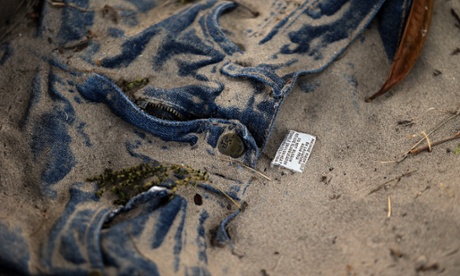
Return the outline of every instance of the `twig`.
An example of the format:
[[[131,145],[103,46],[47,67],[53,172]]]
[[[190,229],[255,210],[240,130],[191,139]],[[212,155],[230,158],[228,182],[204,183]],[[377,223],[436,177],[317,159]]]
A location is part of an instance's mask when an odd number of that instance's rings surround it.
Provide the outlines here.
[[[209,183],[212,187],[216,189],[220,192],[228,199],[240,210],[241,210],[241,206],[229,195],[219,187],[216,185],[210,182]]]
[[[434,146],[450,141],[455,139],[459,139],[460,137],[460,130],[458,133],[454,134],[454,135],[443,139],[419,148],[410,150],[409,153],[412,155],[416,155],[423,151],[427,150],[431,152],[431,147]]]
[[[454,114],[442,122],[436,127],[428,133],[423,132],[425,135],[425,137],[421,139],[416,143],[405,153],[403,155],[400,159],[393,161],[385,161],[381,163],[399,163],[403,161],[410,155],[415,155],[419,153],[419,151],[422,151],[427,149],[428,147],[426,146],[418,150],[415,150],[421,143],[427,139],[426,137],[427,137],[435,132],[447,123],[459,115],[460,115],[460,109],[458,109]],[[439,141],[435,143],[433,143],[429,146],[432,146],[437,145],[447,141]],[[446,140],[448,141],[459,137],[452,138],[458,134],[458,133],[452,137],[446,138],[450,140]]]
[[[233,160],[217,156],[215,156],[219,159],[233,163],[233,162],[237,163],[247,169],[257,174],[258,174],[269,181],[271,181],[271,178],[259,171],[252,168],[237,160]]]
[[[0,36],[0,42],[1,42],[3,38],[9,34],[15,27],[19,25],[20,21],[19,20],[15,22],[8,30],[3,33],[4,34]]]
[[[431,131],[426,135],[428,136],[432,134],[448,122],[456,117],[460,114],[460,109],[459,109],[451,116],[444,121]],[[409,152],[414,149],[421,143],[425,140],[423,137],[422,139],[418,141],[415,145],[413,145],[409,151]]]
[[[25,0],[22,0],[18,6],[17,7],[15,11],[15,13],[17,13],[25,2]],[[32,1],[32,4],[36,4],[34,2],[36,1]],[[26,6],[29,7],[29,6],[30,5]]]
[[[283,256],[279,256],[281,257],[278,259],[276,264],[273,270],[275,272],[278,268],[283,258]]]
[[[455,249],[450,251],[445,254],[445,256],[448,256],[456,254],[458,251],[459,253],[459,248],[457,248]]]
[[[78,52],[82,50],[87,47],[92,38],[91,36],[87,36],[85,39],[72,45],[60,47],[52,50],[58,50],[61,52],[63,52],[65,50],[73,50],[74,52]]]
[[[160,9],[165,7],[166,6],[170,4],[174,4],[169,2],[172,0],[168,0],[164,2],[160,7]]]
[[[397,183],[404,177],[408,177],[412,175],[413,173],[417,171],[418,170],[413,170],[399,176],[389,180],[382,184],[377,187],[369,192],[368,195],[370,195],[380,190],[386,186],[387,184],[392,182],[396,180],[397,182]]]
[[[387,200],[388,204],[388,210],[387,217],[390,218],[392,213],[392,209],[390,196],[388,196],[388,202]]]
[[[85,12],[90,11],[92,11],[92,9],[88,9],[84,8],[71,4],[69,4],[62,2],[54,0],[48,0],[49,4],[56,7],[69,7],[77,9]]]
[[[23,15],[23,17],[19,19],[17,19],[15,23],[7,30],[0,36],[0,43],[3,39],[3,38],[7,36],[14,28],[18,26],[21,21],[26,18],[26,15]],[[17,14],[20,9],[23,5],[25,1],[26,0],[24,0],[20,2],[20,3],[17,7],[15,13]]]
[[[430,153],[432,150],[431,144],[430,142],[430,138],[429,140],[428,136],[425,131],[420,132],[423,134],[427,142],[428,150]]]

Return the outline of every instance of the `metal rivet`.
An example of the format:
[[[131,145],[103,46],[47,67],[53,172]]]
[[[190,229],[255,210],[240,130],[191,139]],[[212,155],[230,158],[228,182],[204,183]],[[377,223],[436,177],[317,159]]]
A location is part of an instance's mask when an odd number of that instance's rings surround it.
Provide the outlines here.
[[[244,143],[240,136],[234,133],[227,133],[221,137],[218,143],[218,149],[220,153],[227,155],[233,158],[238,158],[242,156],[245,150]]]

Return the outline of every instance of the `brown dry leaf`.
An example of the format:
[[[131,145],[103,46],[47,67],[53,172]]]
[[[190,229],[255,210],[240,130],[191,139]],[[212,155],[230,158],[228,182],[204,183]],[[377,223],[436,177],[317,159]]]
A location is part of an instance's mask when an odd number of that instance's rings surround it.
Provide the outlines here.
[[[388,91],[392,87],[406,77],[412,68],[419,56],[426,40],[431,22],[434,0],[415,0],[412,5],[402,38],[389,74],[386,81],[380,90],[370,97],[366,98],[366,102],[369,102]]]

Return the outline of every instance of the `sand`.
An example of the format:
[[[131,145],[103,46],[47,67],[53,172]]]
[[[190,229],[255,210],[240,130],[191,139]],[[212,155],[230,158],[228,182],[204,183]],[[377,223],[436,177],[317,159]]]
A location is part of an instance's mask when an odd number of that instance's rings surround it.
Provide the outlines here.
[[[433,274],[460,275],[460,166],[459,139],[432,147],[432,152],[425,152],[400,160],[423,135],[439,127],[429,138],[432,143],[460,132],[460,81],[460,54],[452,54],[460,45],[460,29],[450,9],[460,12],[460,1],[436,1],[431,29],[425,48],[410,75],[387,94],[370,103],[363,99],[378,90],[386,78],[390,68],[375,23],[335,62],[323,72],[302,77],[282,107],[267,146],[256,167],[270,178],[271,182],[246,170],[235,172],[235,167],[221,160],[211,160],[198,149],[186,145],[156,140],[147,152],[157,154],[157,159],[175,163],[187,162],[193,166],[214,168],[223,174],[243,179],[256,177],[244,197],[249,207],[229,224],[234,249],[208,246],[208,270],[214,275],[221,275],[225,266],[229,275],[429,275]],[[39,215],[50,221],[62,212],[63,205],[42,199],[33,173],[24,172],[25,167],[33,172],[34,166],[20,132],[12,127],[18,122],[27,97],[27,84],[20,81],[33,73],[34,67],[22,64],[20,71],[9,67],[8,79],[2,78],[1,125],[1,200],[0,217],[7,221],[18,214],[17,208],[21,206],[20,221],[30,221],[31,227],[25,230],[25,235],[41,237],[46,234],[50,226],[40,228]],[[69,181],[100,171],[111,161],[111,167],[130,166],[134,159],[118,152],[110,143],[130,125],[113,118],[108,110],[99,115],[102,130],[89,130],[91,135],[101,135],[97,150],[87,157],[95,171],[88,172],[88,166],[77,167]],[[294,173],[284,169],[269,167],[279,145],[290,129],[317,136],[317,141],[304,172]],[[194,189],[188,188],[179,192],[190,201],[195,193]],[[304,91],[307,83],[320,84],[311,92]],[[69,190],[62,189],[58,191],[64,201]],[[38,255],[38,244],[31,244],[31,251]],[[165,146],[173,150],[173,154],[160,151]],[[103,126],[121,125],[119,131]],[[200,207],[190,204],[189,208],[196,208],[197,217]],[[220,219],[212,218],[208,225],[214,224]],[[26,30],[26,25],[13,34]],[[110,130],[112,138],[104,136]],[[194,259],[192,255],[188,263],[193,264]],[[206,243],[211,236],[206,232]],[[33,264],[31,271],[38,272]]]

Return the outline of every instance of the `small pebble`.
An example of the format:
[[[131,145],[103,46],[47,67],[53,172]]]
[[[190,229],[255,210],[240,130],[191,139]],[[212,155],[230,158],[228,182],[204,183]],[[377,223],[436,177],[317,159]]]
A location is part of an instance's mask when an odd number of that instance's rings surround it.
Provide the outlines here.
[[[427,257],[423,255],[421,256],[420,256],[416,259],[415,263],[415,267],[416,271],[420,271],[421,270],[427,265],[428,261]]]

